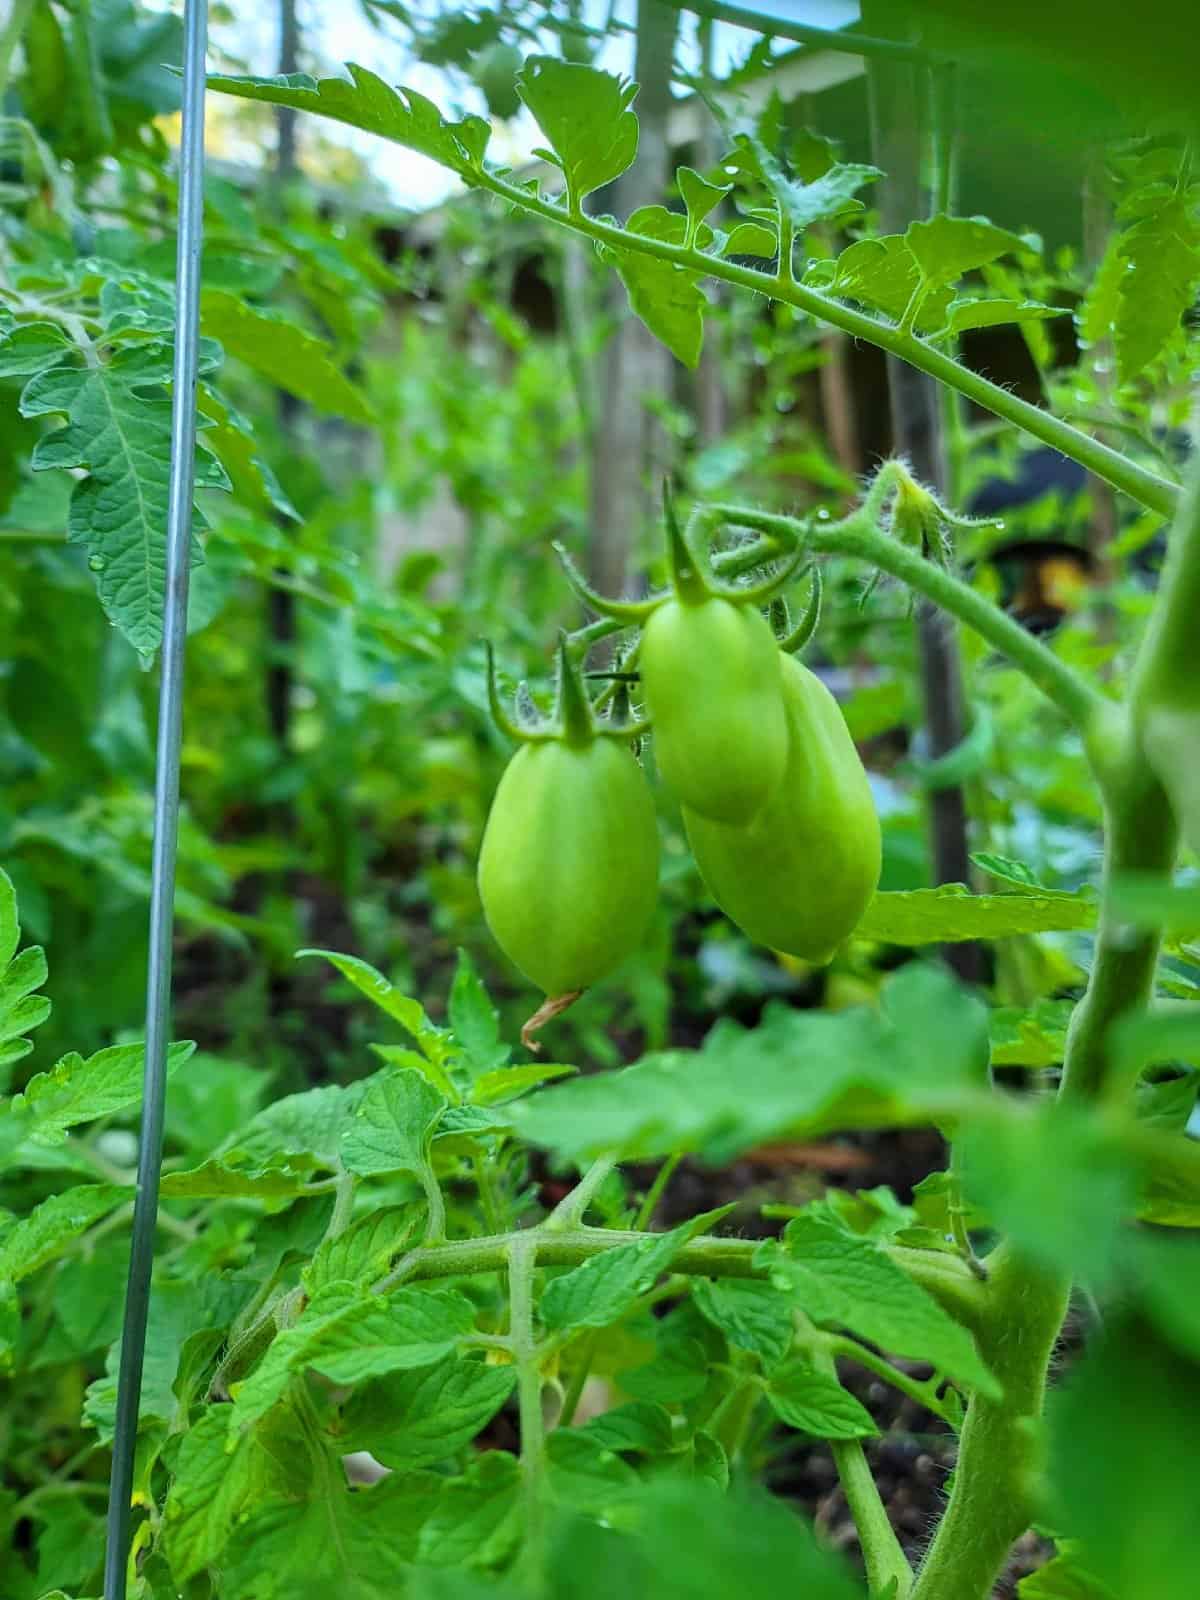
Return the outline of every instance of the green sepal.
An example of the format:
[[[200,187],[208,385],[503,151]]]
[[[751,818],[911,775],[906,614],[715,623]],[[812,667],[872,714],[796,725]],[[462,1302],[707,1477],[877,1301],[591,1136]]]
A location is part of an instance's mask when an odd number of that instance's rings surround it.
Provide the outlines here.
[[[724,598],[739,604],[762,605],[773,599],[781,588],[793,578],[807,552],[803,545],[799,545],[786,558],[781,568],[757,584],[741,587],[719,584],[713,586],[712,592]]]
[[[819,569],[814,565],[809,569],[810,581],[810,597],[804,614],[799,622],[780,642],[780,649],[789,654],[798,653],[809,643],[815,632],[819,622],[822,599],[822,579]]]
[[[510,716],[501,699],[496,676],[494,651],[490,641],[485,641],[487,691],[489,708],[493,720],[499,731],[515,742],[534,742],[553,737],[555,730],[548,724],[528,721],[526,714],[527,706],[533,705],[526,686],[522,685],[524,696],[519,692],[516,700],[517,720]]]
[[[567,744],[580,747],[591,743],[597,733],[596,721],[578,669],[571,661],[569,637],[565,630],[560,630],[558,642],[555,717],[558,732]]]
[[[679,523],[675,511],[673,495],[669,480],[663,479],[663,504],[667,535],[668,564],[673,588],[678,599],[686,604],[700,604],[709,599],[713,591],[705,580],[701,562]]]
[[[631,626],[645,621],[666,596],[662,595],[653,596],[641,601],[623,601],[613,600],[601,595],[590,586],[563,545],[555,540],[553,548],[562,565],[569,584],[584,604],[602,616]]]

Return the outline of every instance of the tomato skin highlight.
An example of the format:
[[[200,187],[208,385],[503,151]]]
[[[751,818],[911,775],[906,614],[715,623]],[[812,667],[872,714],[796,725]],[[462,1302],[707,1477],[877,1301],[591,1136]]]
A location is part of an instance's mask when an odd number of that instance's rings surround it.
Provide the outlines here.
[[[783,691],[789,738],[788,762],[783,780],[762,811],[745,827],[712,822],[684,807],[684,822],[694,856],[705,883],[725,914],[759,945],[825,965],[860,920],[877,887],[881,868],[881,832],[867,777],[836,699],[816,676],[791,657],[782,657]]]
[[[555,739],[532,742],[519,748],[501,778],[486,825],[478,863],[479,890],[489,928],[506,956],[551,998],[587,988],[609,973],[641,942],[653,914],[657,895],[659,843],[655,807],[648,781],[630,750],[612,738],[598,737],[582,746]]]
[[[780,654],[765,618],[753,607],[713,595],[698,603],[668,598],[644,623],[638,662],[646,707],[653,728],[656,764],[663,780],[678,801],[697,814],[718,822],[749,823],[782,780],[787,757],[787,728],[781,691]]]

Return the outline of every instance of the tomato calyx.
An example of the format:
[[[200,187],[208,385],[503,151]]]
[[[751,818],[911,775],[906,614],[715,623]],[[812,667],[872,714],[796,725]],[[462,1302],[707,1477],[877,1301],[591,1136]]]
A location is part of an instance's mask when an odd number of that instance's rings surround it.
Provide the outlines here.
[[[490,641],[485,641],[487,692],[490,712],[497,728],[515,743],[532,743],[559,740],[574,748],[584,749],[598,737],[611,738],[626,742],[635,741],[648,731],[649,724],[633,714],[627,688],[623,684],[606,716],[598,717],[587,692],[578,666],[572,661],[569,636],[560,630],[557,652],[555,707],[550,718],[539,716],[526,682],[517,686],[512,714],[503,702],[497,681],[494,651]]]
[[[818,568],[814,565],[807,570],[810,583],[809,599],[803,615],[796,624],[792,624],[786,600],[779,594],[771,603],[770,620],[781,652],[790,655],[798,654],[811,640],[819,623],[823,593],[822,579]]]

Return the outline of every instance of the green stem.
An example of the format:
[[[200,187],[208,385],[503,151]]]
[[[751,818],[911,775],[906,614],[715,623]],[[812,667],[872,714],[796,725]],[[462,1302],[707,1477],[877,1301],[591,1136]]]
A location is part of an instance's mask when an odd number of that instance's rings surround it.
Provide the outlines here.
[[[622,227],[585,214],[571,214],[568,210],[488,171],[469,170],[463,174],[467,181],[492,192],[517,208],[600,241],[620,253],[645,254],[783,302],[851,335],[882,348],[1073,460],[1152,510],[1171,516],[1179,495],[1178,487],[1069,424],[961,365],[926,341],[801,283],[780,281],[778,277],[650,236],[628,232]]]
[[[547,1232],[543,1226],[536,1229],[423,1245],[406,1255],[401,1265],[405,1282],[485,1273],[506,1270],[511,1243],[518,1238],[533,1238],[538,1266],[575,1266],[610,1248],[660,1236],[631,1230],[584,1228]],[[973,1330],[981,1321],[985,1307],[985,1286],[975,1280],[960,1259],[945,1253],[890,1246],[886,1253],[956,1318]],[[723,1237],[705,1237],[688,1241],[670,1263],[673,1274],[761,1279],[767,1274],[753,1263],[762,1241]]]
[[[763,1382],[756,1374],[749,1374],[731,1388],[707,1423],[706,1428],[720,1443],[730,1464],[736,1464],[741,1456],[750,1427],[763,1395]]]
[[[634,1221],[634,1227],[638,1230],[646,1229],[652,1221],[658,1205],[667,1186],[682,1160],[682,1155],[674,1154],[663,1162],[645,1196]]]
[[[356,1180],[353,1174],[343,1169],[337,1173],[334,1188],[334,1203],[329,1222],[323,1240],[331,1240],[337,1238],[345,1229],[349,1223],[352,1215],[355,1195]]]
[[[832,1356],[848,1359],[873,1372],[891,1386],[949,1424],[952,1414],[935,1392],[935,1385],[932,1380],[920,1381],[903,1372],[881,1356],[849,1337],[841,1335],[829,1335],[822,1342]]]
[[[601,1157],[594,1162],[580,1181],[551,1212],[541,1226],[553,1233],[573,1229],[580,1225],[589,1204],[616,1166],[615,1158]]]
[[[418,1175],[426,1198],[428,1211],[425,1238],[424,1243],[428,1246],[436,1246],[444,1241],[446,1229],[445,1201],[439,1184],[431,1166],[426,1165]]]
[[[1012,1546],[1032,1521],[1035,1444],[1033,1431],[1041,1415],[1049,1361],[1066,1311],[1070,1287],[1066,1277],[1045,1275],[1002,1245],[989,1258],[989,1319],[977,1336],[981,1355],[1002,1386],[1003,1398],[993,1400],[977,1394],[970,1401],[963,1429],[951,1497],[912,1591],[912,1600],[986,1600]]]
[[[533,1277],[538,1256],[535,1229],[512,1236],[507,1248],[510,1312],[510,1340],[518,1378],[518,1400],[520,1435],[520,1462],[526,1512],[526,1535],[523,1559],[528,1563],[535,1593],[540,1590],[543,1565],[542,1514],[542,1485],[545,1442],[540,1365],[533,1327]]]
[[[913,1578],[912,1570],[891,1524],[860,1442],[856,1440],[830,1440],[831,1452],[852,1518],[857,1530],[868,1582],[873,1594],[891,1594],[887,1586],[895,1581],[894,1600],[905,1600],[911,1589]]]
[[[894,1584],[894,1600],[906,1600],[912,1585],[912,1570],[892,1526],[859,1440],[830,1440],[832,1456],[858,1535],[871,1594],[891,1594]],[[812,1349],[815,1367],[836,1380],[836,1368],[829,1346],[818,1344]]]
[[[725,3],[721,0],[665,0],[669,4],[711,21],[723,21],[735,26],[755,30],[767,36],[789,39],[820,49],[845,52],[861,56],[907,61],[932,60],[930,53],[906,42],[862,34],[855,31],[833,30],[757,11],[741,5]]]
[[[1169,872],[1177,849],[1176,824],[1166,792],[1145,758],[1140,740],[1156,709],[1194,696],[1194,621],[1200,596],[1200,467],[1194,467],[1182,504],[1157,604],[1136,666],[1128,714],[1113,707],[1092,731],[1089,750],[1106,802],[1106,839],[1101,918],[1088,986],[1068,1029],[1060,1099],[1087,1102],[1128,1092],[1132,1084],[1110,1081],[1107,1036],[1116,1017],[1145,1007],[1152,997],[1159,944],[1158,933],[1130,933],[1112,913],[1110,887],[1114,874],[1130,870]],[[1066,1310],[1070,1285],[1065,1276],[1049,1276],[1003,1245],[989,1257],[988,1317],[976,1331],[980,1352],[1004,1387],[1002,1402],[975,1396],[968,1409],[951,1498],[913,1593],[913,1600],[985,1600],[1011,1546],[1031,1520],[1032,1426],[1040,1416],[1049,1360]]]
[[[797,541],[805,541],[813,550],[839,553],[858,558],[897,578],[967,625],[1017,665],[1081,732],[1090,729],[1099,710],[1108,704],[1097,689],[997,606],[944,569],[878,529],[867,517],[864,509],[839,522],[811,523],[746,507],[718,504],[707,508],[708,515],[723,522],[768,534],[784,549],[793,549]]]

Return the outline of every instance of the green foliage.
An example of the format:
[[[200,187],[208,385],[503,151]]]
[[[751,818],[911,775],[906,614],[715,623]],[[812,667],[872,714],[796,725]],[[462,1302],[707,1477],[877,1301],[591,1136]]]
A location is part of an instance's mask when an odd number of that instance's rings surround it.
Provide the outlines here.
[[[1163,705],[1193,717],[1197,532],[1186,499],[1159,579],[1158,530],[1175,505],[1194,378],[1199,239],[1189,151],[1165,125],[1089,165],[1086,258],[1073,219],[1038,217],[1037,183],[1007,197],[994,171],[985,203],[1029,233],[942,209],[881,234],[869,186],[885,175],[797,125],[824,106],[783,104],[789,58],[763,43],[704,92],[722,140],[622,220],[624,178],[638,154],[637,85],[589,64],[604,41],[577,9],[505,2],[483,11],[366,7],[388,51],[449,72],[439,106],[360,67],[326,79],[215,76],[214,125],[226,149],[274,148],[265,107],[305,110],[292,185],[231,165],[209,174],[176,965],[179,1029],[204,1045],[175,1044],[134,1486],[138,1596],[585,1600],[599,1593],[904,1598],[909,1560],[870,1481],[887,1448],[961,1434],[948,1510],[912,1592],[921,1600],[981,1600],[1028,1523],[1057,1536],[1055,1557],[1018,1585],[1025,1600],[1184,1600],[1198,1569],[1188,1424],[1199,1409],[1196,884],[1172,871],[1187,782],[1161,793]],[[179,20],[123,0],[38,0],[2,40],[0,325],[0,1362],[4,1372],[3,1591],[17,1600],[98,1593],[137,1148],[154,715],[174,328],[171,135]],[[883,886],[828,969],[752,948],[705,900],[672,807],[659,807],[659,899],[645,946],[553,1025],[555,1063],[528,1060],[517,1040],[529,997],[485,939],[473,867],[502,756],[488,721],[483,636],[536,683],[553,629],[575,622],[545,554],[554,539],[596,568],[593,509],[603,492],[611,270],[637,316],[683,367],[656,420],[716,579],[795,611],[800,557],[818,561],[826,605],[808,649],[844,699],[883,823]],[[890,350],[946,384],[947,505],[906,526],[901,502],[928,494],[890,462],[858,492],[853,451],[825,440],[819,407],[854,370],[829,329]],[[880,572],[959,618],[970,735],[931,760],[905,603]],[[475,190],[412,224],[317,119],[388,139]],[[1020,428],[1088,470],[1084,489],[1043,494],[986,525],[958,511],[1027,467]],[[1022,561],[1042,543],[1100,559],[1103,591],[1053,589],[1055,628],[1035,638]],[[972,884],[932,884],[922,827],[939,791],[963,787],[971,820]],[[814,1534],[805,1463],[833,1454],[866,1576],[825,1549],[832,1497]],[[551,183],[487,162],[491,115],[529,109]],[[962,186],[973,208],[979,144],[1000,163],[1002,116],[979,70]],[[589,678],[599,706],[637,715],[640,645],[624,637],[619,684]],[[958,985],[927,946],[988,945],[985,979]],[[699,421],[714,373],[742,408],[715,437]],[[864,1191],[822,1186],[824,1164],[876,1163]],[[1076,33],[1075,75],[1091,73],[1104,17]],[[1033,47],[1003,19],[991,21],[998,58]],[[630,526],[628,577],[662,578]],[[602,619],[569,636],[577,659],[616,630]],[[1071,1288],[1079,1337],[1048,1362]],[[930,1129],[951,1146],[908,1191]],[[908,1439],[880,1393],[921,1409]],[[521,908],[544,933],[547,882]],[[878,1164],[908,1150],[895,1192]],[[522,684],[519,721],[544,709]],[[880,419],[858,415],[867,455]]]

